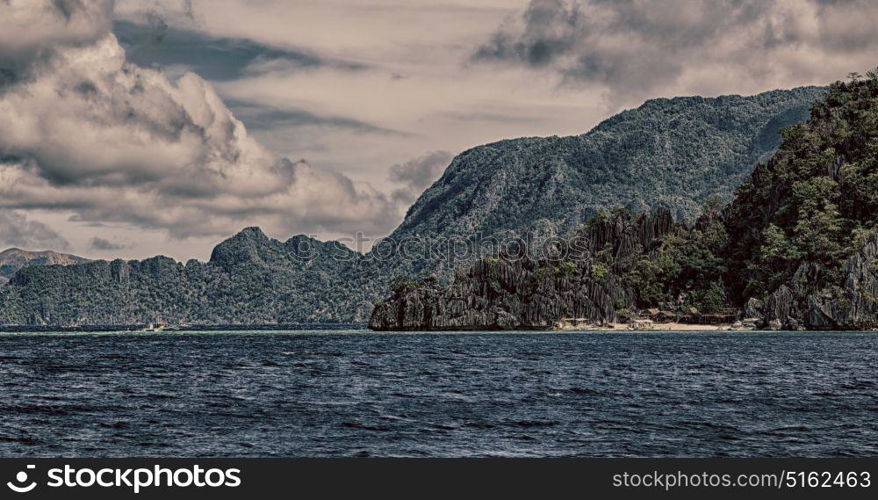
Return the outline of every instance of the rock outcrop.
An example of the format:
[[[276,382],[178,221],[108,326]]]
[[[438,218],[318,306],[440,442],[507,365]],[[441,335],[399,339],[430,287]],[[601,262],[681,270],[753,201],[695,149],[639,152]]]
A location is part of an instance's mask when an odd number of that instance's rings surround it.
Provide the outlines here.
[[[431,279],[424,283],[397,283],[392,297],[376,305],[369,326],[375,330],[476,330],[543,329],[551,327],[561,317],[574,317],[598,324],[615,322],[617,309],[631,307],[634,301],[634,292],[622,278],[632,255],[649,252],[660,239],[675,228],[670,211],[658,208],[653,215],[627,216],[617,215],[604,220],[594,220],[571,239],[561,242],[549,251],[551,258],[535,260],[520,249],[505,252],[498,257],[480,260],[455,276],[449,285],[443,287]]]
[[[757,313],[764,327],[793,330],[803,329],[830,330],[872,329],[878,327],[878,291],[876,257],[878,253],[878,99],[878,72],[870,71],[866,77],[832,84],[825,100],[815,103],[808,121],[785,130],[783,143],[771,158],[757,167],[724,212],[725,226],[729,238],[723,254],[726,270],[724,278],[731,300],[744,302],[751,297],[759,299],[747,307],[748,314]]]
[[[793,330],[800,329],[825,330],[866,330],[878,327],[878,235],[873,235],[858,253],[848,259],[844,266],[844,279],[840,285],[815,290],[807,285],[814,282],[807,278],[809,265],[803,264],[788,284],[781,285],[777,290],[770,294],[759,316],[765,326],[775,325],[779,329]]]

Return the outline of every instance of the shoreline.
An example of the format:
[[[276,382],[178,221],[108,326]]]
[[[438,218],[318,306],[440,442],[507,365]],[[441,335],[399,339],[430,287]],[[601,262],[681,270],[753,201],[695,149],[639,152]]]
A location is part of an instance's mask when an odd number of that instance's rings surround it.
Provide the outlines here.
[[[710,331],[773,331],[743,326],[736,327],[732,324],[718,324],[712,325],[671,322],[665,323],[656,323],[633,322],[629,323],[611,323],[603,325],[587,325],[575,327],[556,327],[552,331],[565,332],[572,332],[605,331],[609,332],[618,331],[665,331],[669,332]]]
[[[289,324],[227,325],[188,325],[160,330],[146,330],[138,325],[95,325],[71,327],[55,326],[0,326],[0,334],[9,333],[50,333],[54,334],[75,333],[149,333],[154,335],[181,333],[192,334],[218,332],[263,332],[356,331],[381,334],[386,333],[413,333],[430,334],[453,333],[508,333],[525,332],[537,334],[544,333],[581,333],[678,332],[816,332],[824,331],[841,332],[845,331],[874,332],[878,329],[777,330],[729,324],[708,325],[672,322],[664,323],[636,323],[615,323],[557,327],[502,329],[474,329],[460,328],[440,329],[372,330],[364,323],[311,323]]]

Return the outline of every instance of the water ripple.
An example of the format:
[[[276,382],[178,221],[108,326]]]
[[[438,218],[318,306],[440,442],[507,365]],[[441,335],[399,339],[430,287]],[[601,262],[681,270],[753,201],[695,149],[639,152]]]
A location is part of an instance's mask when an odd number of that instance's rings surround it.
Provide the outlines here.
[[[97,335],[0,335],[0,456],[750,456],[875,456],[878,446],[878,333],[755,333],[469,334],[280,334],[237,332],[225,334]]]

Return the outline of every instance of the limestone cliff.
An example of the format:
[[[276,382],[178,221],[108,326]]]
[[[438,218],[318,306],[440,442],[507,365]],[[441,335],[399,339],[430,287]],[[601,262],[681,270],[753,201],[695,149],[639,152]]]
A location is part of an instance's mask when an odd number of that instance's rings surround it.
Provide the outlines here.
[[[421,283],[396,283],[394,295],[388,300],[377,304],[370,321],[370,328],[377,330],[431,330],[542,329],[551,327],[556,320],[564,316],[583,318],[595,323],[615,322],[617,309],[634,306],[635,293],[623,278],[632,262],[631,256],[647,253],[676,226],[668,209],[658,209],[651,215],[616,214],[606,219],[595,219],[572,238],[554,245],[548,253],[550,258],[535,260],[520,247],[503,252],[498,258],[483,259],[456,275],[448,286],[441,286],[431,279]]]

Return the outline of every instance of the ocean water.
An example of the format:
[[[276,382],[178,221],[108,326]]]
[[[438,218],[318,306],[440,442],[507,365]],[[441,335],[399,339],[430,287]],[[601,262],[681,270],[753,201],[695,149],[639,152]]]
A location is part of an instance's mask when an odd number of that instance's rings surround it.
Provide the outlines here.
[[[288,333],[0,334],[0,456],[262,456],[306,457],[349,456],[482,457],[629,456],[878,456],[878,333],[751,333],[740,332],[400,334],[313,331]]]

